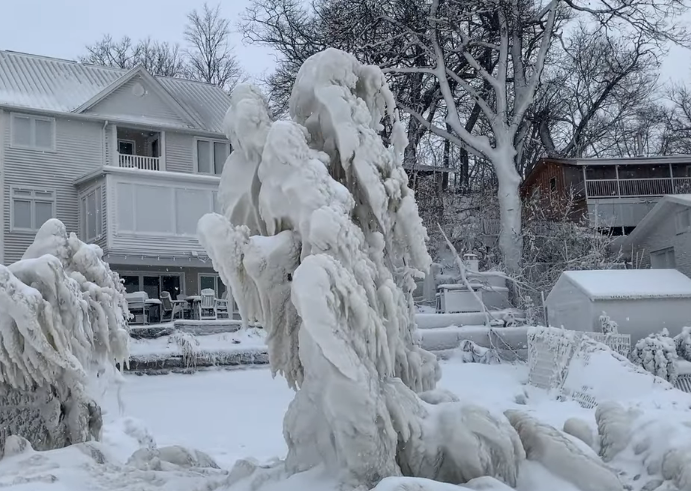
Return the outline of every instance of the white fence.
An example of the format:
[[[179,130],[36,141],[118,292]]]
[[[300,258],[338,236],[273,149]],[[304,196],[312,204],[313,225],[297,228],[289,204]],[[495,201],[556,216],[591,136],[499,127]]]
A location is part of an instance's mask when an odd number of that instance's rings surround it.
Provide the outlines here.
[[[160,158],[156,157],[152,157],[135,155],[118,154],[119,167],[128,168],[137,168],[143,170],[152,170],[157,171],[161,170],[160,162]]]

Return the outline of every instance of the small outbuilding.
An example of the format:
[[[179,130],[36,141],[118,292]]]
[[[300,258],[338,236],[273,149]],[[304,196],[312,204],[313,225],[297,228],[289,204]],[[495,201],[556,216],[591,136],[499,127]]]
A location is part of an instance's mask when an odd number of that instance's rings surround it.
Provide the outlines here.
[[[549,325],[577,331],[600,332],[600,316],[604,313],[619,325],[619,333],[631,335],[632,344],[652,333],[667,328],[671,336],[678,334],[684,326],[691,325],[691,279],[675,269],[631,269],[619,270],[565,271],[561,276],[546,299],[547,316]]]

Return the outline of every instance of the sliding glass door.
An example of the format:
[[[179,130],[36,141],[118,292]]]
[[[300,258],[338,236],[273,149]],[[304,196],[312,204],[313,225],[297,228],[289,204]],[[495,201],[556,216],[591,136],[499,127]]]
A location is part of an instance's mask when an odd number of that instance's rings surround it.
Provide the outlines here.
[[[170,293],[172,298],[176,299],[178,295],[183,293],[182,289],[183,281],[182,273],[177,274],[163,273],[150,273],[122,273],[121,277],[127,293],[132,293],[142,291],[146,292],[149,298],[159,299],[161,292],[166,291]]]

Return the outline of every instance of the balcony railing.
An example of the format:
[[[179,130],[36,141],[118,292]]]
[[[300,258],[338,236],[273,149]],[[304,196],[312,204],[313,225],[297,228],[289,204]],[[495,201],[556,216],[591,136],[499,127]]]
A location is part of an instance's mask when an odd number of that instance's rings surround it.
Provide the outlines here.
[[[626,179],[614,179],[586,180],[587,197],[592,198],[623,197],[660,196],[667,194],[680,194],[691,193],[691,178],[687,177],[679,177],[675,178]]]
[[[118,163],[119,167],[130,168],[135,168],[143,170],[150,170],[157,171],[161,170],[160,161],[160,157],[153,157],[134,155],[118,154]]]

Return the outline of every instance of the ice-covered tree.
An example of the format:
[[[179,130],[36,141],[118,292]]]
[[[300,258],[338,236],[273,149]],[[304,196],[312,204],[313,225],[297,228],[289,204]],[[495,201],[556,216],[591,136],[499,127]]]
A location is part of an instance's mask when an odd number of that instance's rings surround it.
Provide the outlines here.
[[[38,449],[54,448],[99,437],[101,421],[99,406],[93,397],[93,382],[117,375],[115,365],[127,363],[128,330],[127,325],[128,312],[124,289],[118,277],[102,259],[102,250],[96,246],[83,243],[74,234],[68,235],[61,221],[51,219],[42,226],[21,260],[8,266],[0,266],[0,417],[5,431],[0,431],[0,439],[15,433],[26,438]]]
[[[283,374],[297,393],[285,416],[284,431],[289,450],[286,465],[292,473],[323,464],[355,483],[374,484],[386,476],[406,474],[461,483],[482,475],[495,475],[510,483],[515,483],[518,462],[524,457],[520,443],[507,421],[495,418],[483,409],[452,404],[439,411],[431,411],[416,394],[434,389],[440,374],[435,356],[419,348],[414,324],[412,294],[414,279],[428,269],[431,262],[425,247],[426,234],[401,164],[406,140],[391,95],[380,69],[358,63],[353,56],[331,49],[310,58],[299,72],[290,103],[292,121],[271,122],[259,90],[243,84],[233,92],[225,128],[235,150],[226,163],[219,194],[225,216],[211,214],[201,218],[199,236],[225,283],[231,285],[244,321],[259,321],[266,329],[272,372]],[[392,124],[390,144],[387,148],[378,134],[384,117]],[[447,440],[445,448],[432,450],[431,441]]]
[[[291,121],[271,121],[259,89],[241,84],[233,93],[224,128],[235,149],[226,162],[219,191],[223,214],[207,214],[199,222],[199,237],[224,282],[231,286],[244,322],[257,321],[266,329],[271,370],[284,376],[296,394],[284,418],[284,435],[289,451],[284,465],[290,474],[321,466],[349,486],[372,486],[388,476],[412,476],[459,484],[481,476],[492,476],[514,487],[520,462],[525,458],[524,444],[508,418],[461,402],[434,388],[441,373],[435,357],[419,347],[413,315],[412,291],[415,277],[428,270],[431,262],[425,246],[426,236],[402,164],[406,139],[389,89],[379,68],[362,64],[341,50],[329,49],[308,59],[299,71],[290,100]],[[388,146],[380,135],[384,120],[389,124]],[[528,442],[532,430],[522,430]]]
[[[639,340],[636,344],[630,355],[631,361],[641,366],[647,371],[668,381],[673,384],[676,382],[677,376],[676,360],[678,358],[674,339],[670,338],[667,329],[663,329],[660,333],[654,333],[645,338]]]

